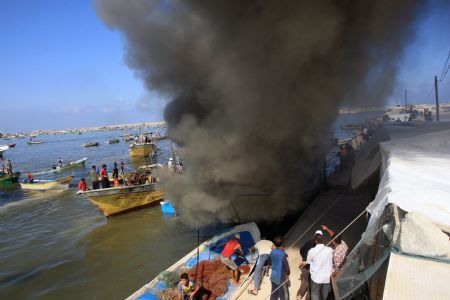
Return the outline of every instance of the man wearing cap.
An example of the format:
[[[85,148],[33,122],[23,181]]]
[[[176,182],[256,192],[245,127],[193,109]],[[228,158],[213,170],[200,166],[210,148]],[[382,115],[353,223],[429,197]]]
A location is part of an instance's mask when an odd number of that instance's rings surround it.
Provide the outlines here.
[[[224,248],[219,258],[223,264],[230,268],[233,282],[238,284],[239,274],[239,269],[237,265],[231,258],[231,257],[236,251],[240,252],[243,257],[244,253],[241,246],[239,242],[240,238],[240,234],[236,233],[233,238],[226,243]]]
[[[321,230],[317,230],[315,234],[315,238],[316,246],[308,251],[307,258],[307,262],[310,266],[311,282],[311,300],[326,300],[330,290],[330,277],[333,271],[333,250],[329,247],[325,246],[323,240],[323,234]]]

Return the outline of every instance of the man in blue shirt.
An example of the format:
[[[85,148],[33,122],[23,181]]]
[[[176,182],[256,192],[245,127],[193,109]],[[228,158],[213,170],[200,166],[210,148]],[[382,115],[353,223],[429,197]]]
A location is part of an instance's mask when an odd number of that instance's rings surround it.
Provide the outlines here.
[[[272,288],[270,300],[289,300],[289,284],[288,277],[290,274],[290,270],[289,265],[287,259],[287,255],[284,249],[284,240],[282,236],[276,236],[273,241],[275,248],[271,251],[270,256],[272,267],[272,271],[270,279]]]

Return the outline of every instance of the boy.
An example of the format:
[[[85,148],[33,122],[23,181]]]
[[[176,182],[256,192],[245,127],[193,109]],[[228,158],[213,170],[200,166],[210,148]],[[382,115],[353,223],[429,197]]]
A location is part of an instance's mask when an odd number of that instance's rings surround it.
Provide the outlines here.
[[[271,250],[270,256],[272,267],[272,271],[270,279],[272,286],[270,300],[282,300],[289,299],[289,281],[286,281],[290,274],[290,270],[289,265],[287,259],[287,255],[284,249],[284,240],[282,236],[276,236],[273,241],[275,248]]]

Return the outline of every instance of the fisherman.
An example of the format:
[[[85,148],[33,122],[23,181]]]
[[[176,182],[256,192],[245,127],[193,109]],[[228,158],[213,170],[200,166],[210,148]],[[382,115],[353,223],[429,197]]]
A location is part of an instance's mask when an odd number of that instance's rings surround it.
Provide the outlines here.
[[[29,183],[33,183],[34,179],[32,173],[30,172],[27,173],[28,181]]]
[[[308,251],[306,263],[310,264],[311,282],[311,300],[326,300],[330,291],[330,278],[333,271],[333,251],[331,248],[324,245],[323,234],[321,230],[317,230],[315,234],[315,238],[316,246]]]
[[[112,173],[112,175],[114,183],[114,187],[119,187],[119,170],[117,166],[117,162],[114,162],[114,167]]]
[[[58,162],[59,167],[61,168],[63,165],[63,163],[61,157],[59,157]]]
[[[300,287],[297,293],[297,299],[299,300],[303,298],[309,291],[310,287],[310,265],[306,263],[308,251],[316,246],[316,243],[314,238],[312,239],[307,241],[300,249],[300,254],[302,258],[302,263],[300,263],[301,274],[300,277],[301,282]]]
[[[88,190],[86,182],[84,177],[82,178],[81,179],[81,180],[78,185],[78,189],[81,191],[86,191]]]
[[[110,188],[110,184],[107,171],[107,167],[106,164],[103,164],[101,170],[100,169],[100,173],[102,188]]]
[[[90,172],[89,173],[90,178],[92,185],[92,189],[94,190],[99,189],[99,176],[96,170],[96,166],[94,165],[93,165]]]
[[[239,252],[243,257],[244,253],[241,246],[239,242],[240,238],[240,234],[236,233],[233,238],[226,243],[224,248],[219,258],[222,263],[230,269],[232,277],[232,281],[236,284],[238,283],[239,277],[239,268],[237,264],[231,258],[231,257],[235,252]]]
[[[336,236],[334,232],[326,226],[325,225],[321,225],[322,229],[328,233],[332,238],[332,244],[334,249],[333,254],[333,270],[332,277],[335,277],[342,267],[345,261],[345,259],[348,253],[348,247],[346,243],[342,239],[340,235]]]
[[[270,254],[270,258],[272,266],[272,271],[270,279],[271,281],[271,291],[270,300],[281,300],[290,299],[289,294],[289,282],[290,268],[287,259],[287,255],[284,249],[284,240],[282,236],[276,236],[273,241],[275,247]]]
[[[255,269],[254,274],[254,288],[249,290],[248,289],[248,293],[257,296],[260,289],[263,273],[264,267],[270,260],[270,254],[274,246],[273,242],[268,240],[263,239],[259,241],[255,245],[250,248],[250,251],[256,250],[258,253],[258,258]]]
[[[11,160],[8,159],[7,161],[6,168],[6,173],[9,174],[13,174],[13,169]]]
[[[178,300],[193,300],[191,299],[200,300],[206,300],[210,297],[211,293],[211,292],[202,287],[197,283],[194,280],[190,279],[187,273],[182,273],[180,276],[180,281],[178,285]]]
[[[120,169],[122,176],[125,174],[124,169],[124,161],[125,160],[121,159],[120,164]]]
[[[167,162],[167,166],[170,171],[174,171],[174,167],[173,158],[169,158],[169,161]]]
[[[348,152],[344,144],[340,148],[339,156],[340,158],[340,167],[341,171],[346,170],[347,168]]]

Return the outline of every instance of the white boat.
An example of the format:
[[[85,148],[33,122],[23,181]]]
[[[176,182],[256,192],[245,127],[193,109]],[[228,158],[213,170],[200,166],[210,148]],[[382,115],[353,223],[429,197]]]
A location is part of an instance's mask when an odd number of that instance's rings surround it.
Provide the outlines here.
[[[32,173],[37,176],[38,175],[48,174],[50,173],[59,172],[74,168],[83,167],[84,167],[87,157],[84,157],[84,158],[77,160],[61,166],[53,166],[52,170],[37,172]]]
[[[0,157],[2,156],[4,151],[8,150],[10,147],[7,145],[4,145],[0,146]]]
[[[201,265],[205,261],[216,261],[220,254],[226,242],[232,238],[236,233],[240,233],[240,241],[248,262],[249,273],[241,275],[240,281],[241,285],[235,285],[229,282],[226,292],[222,295],[216,295],[217,300],[231,299],[239,291],[242,284],[244,284],[253,267],[256,260],[251,253],[249,255],[249,248],[260,240],[260,231],[255,223],[246,223],[248,224],[239,225],[232,228],[221,234],[217,235],[203,243],[188,254],[141,288],[133,294],[127,298],[128,300],[147,299],[161,299],[157,295],[164,291],[176,289],[176,286],[172,286],[167,282],[167,278],[179,278],[180,274],[194,267],[197,263],[197,254]],[[199,278],[205,278],[201,271],[197,274]],[[207,289],[209,288],[204,284]]]

